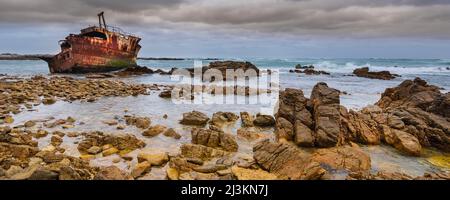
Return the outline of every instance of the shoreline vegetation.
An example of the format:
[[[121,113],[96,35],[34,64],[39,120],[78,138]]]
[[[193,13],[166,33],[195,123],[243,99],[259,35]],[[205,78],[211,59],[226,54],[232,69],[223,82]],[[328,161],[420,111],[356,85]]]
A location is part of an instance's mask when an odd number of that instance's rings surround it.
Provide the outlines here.
[[[156,173],[169,180],[327,180],[334,179],[357,180],[450,180],[449,154],[450,150],[450,93],[443,93],[436,87],[419,78],[404,81],[397,86],[385,90],[378,102],[359,110],[346,109],[340,102],[341,91],[330,87],[324,82],[316,83],[308,99],[300,88],[284,88],[279,94],[279,105],[273,115],[244,112],[235,113],[226,111],[216,112],[211,115],[194,110],[182,113],[169,113],[178,116],[181,120],[170,125],[158,123],[153,117],[138,115],[127,110],[122,113],[111,113],[114,117],[102,123],[117,129],[118,133],[103,130],[83,131],[84,121],[70,116],[61,120],[55,117],[16,122],[15,116],[20,113],[34,111],[41,104],[51,106],[59,101],[68,102],[78,101],[82,104],[90,104],[107,97],[121,97],[158,95],[162,102],[171,97],[172,85],[136,84],[106,77],[81,79],[63,76],[17,78],[5,76],[0,81],[0,179],[27,180],[120,180],[151,179]],[[422,158],[439,170],[418,176],[389,171],[389,167],[373,170],[372,156],[363,150],[363,146],[383,146],[393,147],[396,155],[416,159]],[[252,69],[257,67],[251,63],[226,61],[210,63],[209,68],[222,70],[239,68]],[[161,138],[180,144],[174,153],[155,149],[147,142]],[[363,77],[388,80],[386,72],[378,73],[363,69]],[[315,68],[298,66],[292,73],[303,73],[313,75],[327,73],[311,71]],[[111,159],[110,164],[99,166],[91,164],[94,159]],[[136,68],[140,73],[129,72],[132,76],[155,72],[141,68]],[[435,156],[425,157],[428,148],[441,153]],[[234,131],[230,131],[229,126],[235,126],[239,121],[241,125]],[[69,147],[75,147],[76,153],[69,151]],[[137,131],[121,132],[130,128]],[[180,133],[180,127],[189,133]],[[196,92],[205,93],[208,88]]]
[[[1,54],[0,55],[0,60],[41,60],[39,57],[45,56],[48,57],[54,56],[50,54],[23,54],[7,53],[3,53]],[[173,61],[178,61],[189,60],[193,60],[193,58],[179,58],[161,57],[139,57],[136,59],[141,60],[154,60]],[[198,59],[205,60],[222,60],[219,58],[200,58]]]

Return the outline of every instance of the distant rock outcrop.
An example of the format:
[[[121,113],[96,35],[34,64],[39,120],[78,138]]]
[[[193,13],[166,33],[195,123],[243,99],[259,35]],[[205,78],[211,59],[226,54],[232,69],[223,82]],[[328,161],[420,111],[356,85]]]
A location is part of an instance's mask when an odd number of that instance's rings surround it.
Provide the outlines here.
[[[353,74],[359,77],[361,77],[373,79],[390,80],[394,79],[400,75],[392,74],[388,71],[370,72],[368,67],[364,67],[362,68],[354,69]]]

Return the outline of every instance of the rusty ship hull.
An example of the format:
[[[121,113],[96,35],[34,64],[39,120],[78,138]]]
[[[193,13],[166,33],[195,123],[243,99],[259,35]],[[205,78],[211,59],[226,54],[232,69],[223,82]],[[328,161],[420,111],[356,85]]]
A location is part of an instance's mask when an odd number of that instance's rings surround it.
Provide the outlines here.
[[[61,52],[52,57],[40,57],[47,62],[51,73],[90,73],[114,71],[132,66],[136,66],[136,62],[137,56],[141,47],[139,43],[141,39],[139,37],[124,33],[116,28],[107,27],[105,23],[101,23],[99,14],[100,27],[94,26],[82,29],[80,34],[71,34],[65,38],[65,40],[60,41]]]

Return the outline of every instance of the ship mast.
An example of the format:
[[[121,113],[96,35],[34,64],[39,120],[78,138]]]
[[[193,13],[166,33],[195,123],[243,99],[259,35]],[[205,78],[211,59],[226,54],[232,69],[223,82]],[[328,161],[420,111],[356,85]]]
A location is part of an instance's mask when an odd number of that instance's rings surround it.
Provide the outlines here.
[[[107,27],[104,16],[104,12],[103,11],[98,14],[99,23],[99,27],[102,28],[106,29],[107,31]]]

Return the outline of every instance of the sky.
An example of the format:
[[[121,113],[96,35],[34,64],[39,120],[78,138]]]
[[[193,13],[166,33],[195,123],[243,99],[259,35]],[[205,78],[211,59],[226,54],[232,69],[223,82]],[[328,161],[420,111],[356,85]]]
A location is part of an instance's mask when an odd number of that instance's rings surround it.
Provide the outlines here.
[[[140,57],[167,57],[262,58],[450,58],[450,0],[244,0],[67,0],[0,0],[0,52],[8,52],[25,54],[44,53],[56,54],[59,50],[58,41],[63,39],[70,33],[78,33],[80,29],[98,23],[97,13],[104,10],[107,24],[117,26],[142,38]]]

